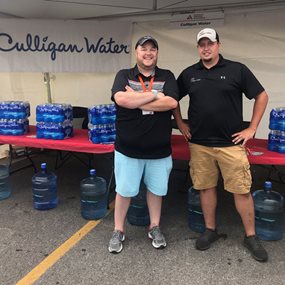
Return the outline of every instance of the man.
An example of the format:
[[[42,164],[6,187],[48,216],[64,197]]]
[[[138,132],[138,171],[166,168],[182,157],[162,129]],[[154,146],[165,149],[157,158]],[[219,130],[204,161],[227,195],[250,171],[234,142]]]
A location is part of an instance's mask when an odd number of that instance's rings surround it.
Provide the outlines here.
[[[206,28],[197,33],[197,45],[200,61],[184,70],[178,78],[179,100],[188,94],[190,99],[188,113],[189,125],[182,121],[179,104],[174,113],[178,126],[181,132],[189,142],[191,155],[190,172],[194,188],[200,191],[201,204],[205,220],[206,230],[196,241],[197,250],[207,250],[213,242],[221,236],[217,233],[215,214],[217,203],[216,188],[220,171],[224,181],[224,188],[233,194],[236,208],[241,217],[245,231],[245,235],[243,243],[249,250],[252,256],[259,261],[267,261],[268,257],[266,252],[255,233],[255,223],[253,199],[250,193],[251,183],[251,177],[250,168],[245,149],[246,142],[254,136],[264,112],[268,101],[267,93],[249,69],[243,64],[225,59],[219,54],[220,48],[219,36],[214,29]],[[242,93],[249,99],[255,99],[250,126],[242,131]]]
[[[168,70],[164,70],[157,67],[158,49],[158,42],[152,36],[144,36],[138,40],[135,47],[136,65],[132,68],[119,71],[116,76],[112,89],[112,99],[115,103],[117,108],[115,152],[115,169],[116,191],[114,218],[115,226],[108,250],[112,253],[119,253],[123,248],[123,241],[125,240],[124,225],[131,198],[138,194],[142,178],[147,188],[147,201],[150,217],[148,236],[152,241],[152,245],[156,248],[164,248],[167,244],[159,226],[161,213],[162,199],[167,193],[169,175],[172,168],[171,149],[171,118],[172,112],[177,106],[178,89],[174,75]]]

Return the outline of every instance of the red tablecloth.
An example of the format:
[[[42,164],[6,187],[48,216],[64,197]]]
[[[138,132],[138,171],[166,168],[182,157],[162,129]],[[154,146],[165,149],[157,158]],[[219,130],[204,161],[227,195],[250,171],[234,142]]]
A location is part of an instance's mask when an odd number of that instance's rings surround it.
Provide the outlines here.
[[[285,165],[285,154],[281,154],[276,152],[269,151],[267,148],[268,141],[265,139],[252,139],[247,142],[248,157],[250,164],[256,164],[279,165]],[[174,159],[183,160],[189,160],[190,154],[189,148],[187,143],[182,135],[172,135],[172,150]]]
[[[182,135],[172,135],[171,139],[172,147],[172,155],[173,159],[182,160],[189,160],[190,156],[190,152],[189,150],[188,143]]]
[[[30,126],[30,131],[28,134],[21,136],[0,136],[0,144],[13,144],[21,146],[40,148],[53,149],[69,151],[91,153],[108,153],[114,151],[114,144],[94,144],[88,140],[88,131],[81,129],[74,129],[74,137],[63,140],[59,140],[43,139],[36,138],[35,126]],[[188,160],[190,155],[189,153],[188,144],[182,135],[172,135],[172,154],[174,159],[183,160]]]
[[[74,137],[63,140],[58,140],[40,139],[36,138],[35,130],[35,126],[30,126],[30,131],[27,135],[19,136],[0,136],[0,144],[13,144],[21,146],[62,150],[78,152],[93,153],[109,153],[114,151],[114,144],[94,144],[88,140],[88,135],[87,130],[77,129],[74,130]],[[263,139],[253,139],[247,142],[249,163],[254,164],[284,165],[285,165],[285,155],[267,150],[267,140]],[[182,135],[172,135],[171,141],[172,143],[172,153],[173,159],[184,160],[189,160],[190,156],[190,152],[187,143]]]
[[[114,151],[114,144],[94,144],[88,140],[88,131],[81,129],[74,129],[74,136],[71,138],[60,140],[42,139],[36,138],[35,126],[30,126],[30,131],[28,134],[21,136],[0,136],[0,144],[13,144],[21,146],[40,148],[52,149],[78,152],[93,153],[99,154],[102,153],[109,153]]]
[[[270,151],[267,149],[268,145],[268,140],[264,139],[252,139],[247,142],[247,147],[249,155],[248,156],[249,160],[251,164],[258,164],[279,165],[285,165],[285,154],[278,153],[276,152]]]

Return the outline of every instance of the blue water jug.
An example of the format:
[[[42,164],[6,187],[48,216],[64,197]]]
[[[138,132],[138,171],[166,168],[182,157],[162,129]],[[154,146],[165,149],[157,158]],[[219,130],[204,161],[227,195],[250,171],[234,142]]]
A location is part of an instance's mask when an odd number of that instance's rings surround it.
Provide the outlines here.
[[[255,211],[255,219],[256,233],[258,237],[262,240],[280,240],[283,236],[283,218],[284,200],[282,195],[277,192],[272,191],[272,183],[269,181],[265,181],[264,189],[255,191],[253,194],[254,203]]]
[[[106,180],[104,178],[96,176],[96,169],[91,169],[89,173],[90,175],[89,177],[82,180],[80,184],[81,204],[81,214],[83,218],[90,220],[97,220],[103,218],[107,212],[108,196]]]
[[[191,186],[188,190],[188,205],[187,209],[188,213],[188,225],[190,229],[194,231],[199,233],[203,233],[205,230],[205,223],[200,201],[200,193],[192,187]]]
[[[32,184],[33,202],[34,208],[40,210],[45,210],[54,208],[58,205],[57,188],[57,177],[54,173],[50,172],[48,172],[46,163],[42,163],[41,166],[41,170],[32,177]]]
[[[9,197],[10,197],[11,193],[11,189],[9,179],[9,167],[6,165],[0,165],[0,200],[3,200]]]
[[[134,197],[132,197],[131,201],[130,206],[127,213],[127,220],[130,224],[138,226],[146,226],[150,224],[150,218],[147,204],[146,197],[147,189],[144,183],[141,183],[138,195]]]

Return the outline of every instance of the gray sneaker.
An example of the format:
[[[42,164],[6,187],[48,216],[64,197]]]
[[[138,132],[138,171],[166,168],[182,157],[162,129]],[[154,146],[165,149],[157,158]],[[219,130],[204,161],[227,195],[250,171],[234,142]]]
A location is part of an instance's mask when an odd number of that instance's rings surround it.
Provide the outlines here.
[[[123,247],[123,242],[125,239],[125,234],[118,230],[114,230],[112,236],[112,238],[110,240],[108,249],[110,253],[120,253],[122,251]]]
[[[159,226],[156,226],[149,230],[148,235],[149,238],[152,239],[152,243],[153,247],[157,249],[161,249],[166,247],[166,242],[165,238],[160,229]]]

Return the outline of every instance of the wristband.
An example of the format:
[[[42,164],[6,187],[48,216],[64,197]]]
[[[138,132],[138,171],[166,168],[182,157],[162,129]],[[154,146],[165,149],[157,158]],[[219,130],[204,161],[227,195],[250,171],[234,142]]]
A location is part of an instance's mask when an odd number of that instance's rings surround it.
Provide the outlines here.
[[[152,94],[154,95],[153,100],[157,99],[158,91],[156,90],[151,90]]]

